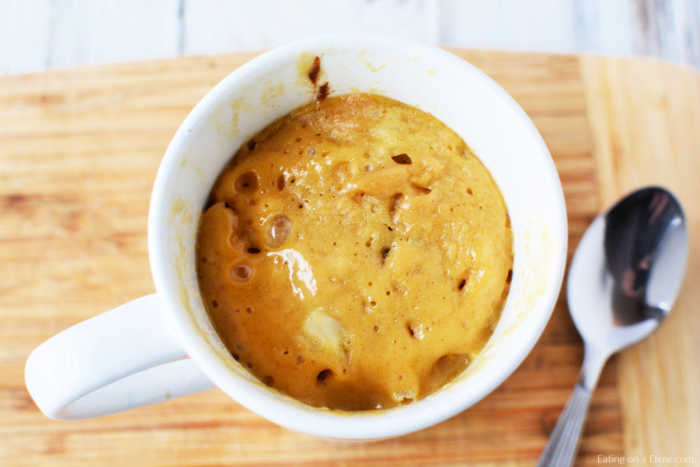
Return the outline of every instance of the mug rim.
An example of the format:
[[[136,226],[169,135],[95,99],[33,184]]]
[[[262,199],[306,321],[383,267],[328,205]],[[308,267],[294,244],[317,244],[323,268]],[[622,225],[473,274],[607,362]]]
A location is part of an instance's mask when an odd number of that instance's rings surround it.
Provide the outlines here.
[[[362,34],[318,36],[288,44],[259,55],[234,70],[211,89],[194,107],[177,130],[166,151],[158,170],[151,197],[148,220],[148,250],[152,275],[162,307],[161,313],[189,356],[213,383],[240,404],[273,422],[293,430],[323,437],[347,439],[373,439],[391,437],[409,433],[436,424],[461,412],[489,394],[512,374],[534,347],[551,316],[561,288],[566,262],[568,232],[566,210],[561,183],[547,146],[529,117],[515,100],[489,76],[465,60],[439,48],[410,42]],[[165,269],[173,267],[166,260],[164,218],[169,208],[166,204],[167,182],[179,163],[179,149],[190,136],[190,129],[205,117],[227,95],[228,91],[250,76],[265,75],[264,71],[281,59],[310,49],[327,48],[336,45],[361,48],[381,47],[389,48],[401,56],[430,56],[436,60],[448,61],[490,86],[494,91],[518,116],[536,142],[549,170],[546,175],[553,181],[558,214],[561,248],[555,260],[556,275],[546,285],[546,292],[542,295],[547,304],[539,314],[531,313],[527,320],[536,320],[531,332],[508,361],[503,362],[497,376],[492,378],[475,397],[463,398],[454,404],[431,407],[421,404],[426,398],[398,408],[354,412],[344,412],[309,406],[295,400],[291,403],[260,388],[258,384],[246,380],[232,371],[221,361],[192,318],[179,302],[176,285],[166,279]],[[437,400],[440,392],[428,396]]]

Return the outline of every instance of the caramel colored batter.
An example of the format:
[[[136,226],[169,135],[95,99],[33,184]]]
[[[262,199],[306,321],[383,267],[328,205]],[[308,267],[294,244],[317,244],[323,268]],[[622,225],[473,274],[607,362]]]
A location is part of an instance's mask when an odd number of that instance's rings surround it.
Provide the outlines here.
[[[374,95],[350,94],[301,107],[268,127],[242,147],[216,183],[199,229],[197,256],[199,283],[205,303],[219,333],[234,358],[264,382],[310,405],[349,410],[393,407],[426,396],[459,374],[483,347],[498,320],[512,273],[512,235],[504,201],[489,173],[459,136],[431,115],[396,101]]]

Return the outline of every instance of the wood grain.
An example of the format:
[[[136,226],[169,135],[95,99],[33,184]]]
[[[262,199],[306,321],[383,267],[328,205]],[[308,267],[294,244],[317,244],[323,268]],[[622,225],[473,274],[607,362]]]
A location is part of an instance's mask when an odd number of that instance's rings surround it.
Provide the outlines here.
[[[697,73],[647,60],[632,61],[587,57],[582,62],[590,116],[595,137],[597,169],[601,182],[601,198],[606,206],[623,194],[643,185],[656,184],[670,187],[684,206],[688,222],[691,253],[684,288],[675,307],[658,331],[647,340],[621,354],[619,368],[620,392],[623,396],[625,423],[625,451],[632,456],[666,455],[681,456],[695,456],[696,462],[700,461],[700,370],[700,315],[696,312],[700,291],[693,287],[700,276],[700,254],[695,243],[700,236],[700,184],[697,179],[700,172],[700,111],[700,77]]]
[[[368,33],[455,47],[569,53],[592,52],[619,55],[646,55],[700,67],[700,3],[696,0],[539,0],[517,1],[449,0],[338,0],[331,2],[320,0],[255,0],[157,0],[146,2],[135,0],[0,0],[0,74],[38,71],[59,67],[239,51],[264,50],[317,34]]]
[[[146,255],[146,216],[150,190],[160,158],[181,120],[207,89],[253,55],[237,54],[216,57],[180,59],[0,78],[0,378],[0,465],[25,466],[58,465],[425,465],[530,465],[536,460],[577,377],[582,346],[561,298],[539,343],[518,370],[493,393],[471,409],[435,427],[398,439],[362,444],[333,443],[293,433],[261,419],[216,390],[109,417],[78,422],[52,422],[39,413],[23,386],[23,363],[31,350],[51,335],[72,324],[153,290]],[[691,72],[656,63],[528,54],[456,51],[501,83],[523,106],[547,141],[562,179],[569,213],[571,252],[595,213],[625,188],[649,181],[665,182],[686,201],[697,199],[691,172],[698,147],[698,115],[691,104],[698,102],[700,79]],[[580,465],[594,465],[598,455],[621,455],[626,452],[662,455],[691,454],[700,415],[697,411],[697,367],[689,354],[697,350],[698,320],[691,313],[692,292],[685,290],[678,308],[653,340],[608,363],[594,397],[579,456]],[[698,256],[693,249],[689,282],[700,273]],[[637,164],[669,163],[664,173]],[[652,73],[658,79],[641,82],[635,73]],[[642,111],[650,106],[658,110],[647,118]],[[700,227],[692,216],[694,239]],[[651,380],[638,377],[649,372]]]

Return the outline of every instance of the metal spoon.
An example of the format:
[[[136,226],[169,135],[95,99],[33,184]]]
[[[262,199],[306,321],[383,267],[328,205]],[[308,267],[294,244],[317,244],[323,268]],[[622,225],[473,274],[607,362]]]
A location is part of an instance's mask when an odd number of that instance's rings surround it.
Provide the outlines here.
[[[684,276],[688,252],[688,242],[685,218],[680,204],[671,193],[661,187],[647,187],[631,193],[616,204],[606,213],[598,216],[584,234],[571,263],[567,286],[567,300],[573,320],[584,341],[584,357],[579,380],[556,425],[538,462],[538,466],[569,466],[573,463],[591,395],[604,364],[610,355],[641,340],[654,331],[669,312],[677,296]]]

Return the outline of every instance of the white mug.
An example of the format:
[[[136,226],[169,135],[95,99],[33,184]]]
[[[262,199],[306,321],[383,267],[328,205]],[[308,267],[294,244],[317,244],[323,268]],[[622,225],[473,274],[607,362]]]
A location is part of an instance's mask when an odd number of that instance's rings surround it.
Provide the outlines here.
[[[277,424],[312,435],[345,439],[375,439],[400,435],[430,426],[462,411],[487,395],[515,370],[535,344],[551,314],[562,282],[567,250],[566,212],[560,181],[546,145],[523,110],[500,86],[466,61],[435,47],[364,36],[345,36],[308,39],[263,54],[232,72],[198,103],[175,134],[160,165],[151,199],[148,224],[148,246],[151,269],[157,292],[124,305],[69,328],[40,345],[28,358],[25,371],[27,388],[40,410],[53,419],[72,420],[108,414],[216,387],[246,407]],[[198,286],[195,265],[195,241],[199,217],[215,179],[240,145],[268,124],[314,98],[315,89],[303,73],[315,55],[321,58],[321,83],[328,81],[332,95],[354,92],[378,93],[431,113],[458,133],[487,167],[502,192],[510,216],[514,240],[514,263],[511,287],[498,325],[482,352],[461,375],[435,393],[407,405],[384,410],[347,412],[311,407],[264,385],[233,359],[214,330],[203,305]]]

